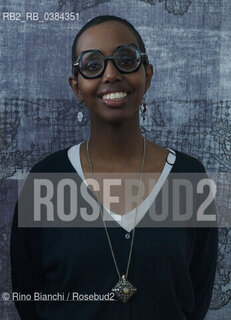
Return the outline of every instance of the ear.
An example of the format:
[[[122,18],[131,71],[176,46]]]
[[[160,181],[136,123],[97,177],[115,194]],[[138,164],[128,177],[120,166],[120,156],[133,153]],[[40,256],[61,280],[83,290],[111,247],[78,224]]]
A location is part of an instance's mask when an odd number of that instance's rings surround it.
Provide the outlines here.
[[[82,92],[81,91],[79,87],[79,85],[77,80],[74,76],[70,76],[72,77],[69,77],[69,84],[77,97],[80,103],[82,103],[84,101]]]
[[[150,86],[153,74],[153,66],[150,64],[149,64],[146,69],[145,72],[146,70],[146,75],[145,88],[145,92],[147,91]]]

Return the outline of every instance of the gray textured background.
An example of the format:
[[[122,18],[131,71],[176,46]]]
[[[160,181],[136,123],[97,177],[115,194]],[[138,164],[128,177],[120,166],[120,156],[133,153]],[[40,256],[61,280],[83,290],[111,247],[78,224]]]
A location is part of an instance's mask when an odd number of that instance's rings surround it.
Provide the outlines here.
[[[153,81],[147,95],[148,116],[142,126],[145,136],[161,145],[171,147],[195,156],[202,161],[209,172],[231,172],[231,83],[230,79],[231,69],[231,0],[99,0],[78,1],[74,0],[30,1],[2,0],[0,6],[0,48],[1,52],[0,69],[1,83],[0,106],[0,149],[1,153],[0,170],[0,292],[10,291],[9,239],[12,215],[17,196],[17,180],[21,172],[28,172],[33,164],[52,152],[77,143],[87,138],[89,131],[89,116],[84,106],[78,104],[68,84],[68,80],[71,70],[71,46],[76,33],[85,22],[99,14],[113,14],[126,18],[135,25],[143,38],[152,64],[155,70]],[[212,302],[206,319],[230,320],[231,313],[231,229],[222,227],[219,231],[219,258]],[[79,21],[55,21],[39,22],[3,21],[2,12],[21,12],[22,17],[29,11],[39,12],[41,19],[45,12],[79,12]],[[0,301],[0,319],[9,320],[18,319],[13,303]],[[231,189],[222,195],[218,208],[222,212],[231,212],[230,200]],[[82,121],[77,120],[80,110],[84,115]]]

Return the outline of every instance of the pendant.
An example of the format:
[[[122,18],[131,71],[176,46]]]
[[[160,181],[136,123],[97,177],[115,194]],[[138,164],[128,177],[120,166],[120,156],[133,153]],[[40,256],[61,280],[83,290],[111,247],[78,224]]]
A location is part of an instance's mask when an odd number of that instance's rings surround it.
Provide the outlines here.
[[[131,283],[127,280],[125,275],[122,275],[122,279],[112,288],[112,291],[121,302],[126,303],[133,295],[137,290]]]

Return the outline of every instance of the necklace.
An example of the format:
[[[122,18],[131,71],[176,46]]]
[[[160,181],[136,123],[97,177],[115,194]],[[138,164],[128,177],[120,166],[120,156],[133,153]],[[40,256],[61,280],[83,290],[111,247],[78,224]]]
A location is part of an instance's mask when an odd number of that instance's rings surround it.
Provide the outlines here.
[[[119,280],[116,284],[112,289],[112,292],[114,292],[118,300],[119,300],[124,303],[126,303],[134,294],[137,290],[127,279],[128,274],[130,265],[131,258],[132,254],[135,231],[137,211],[140,195],[140,186],[142,178],[144,164],[146,149],[146,140],[143,136],[143,151],[141,165],[139,175],[139,186],[138,190],[137,203],[135,217],[135,222],[132,235],[131,243],[128,260],[126,272],[127,273],[121,276],[121,274],[118,268],[118,267],[115,256],[110,237],[108,233],[107,227],[103,217],[102,209],[97,194],[96,195],[97,200],[100,210],[103,222],[104,227],[110,248],[114,263],[119,279]],[[89,151],[89,139],[86,144],[88,160],[90,167],[92,176],[95,181],[92,162]]]

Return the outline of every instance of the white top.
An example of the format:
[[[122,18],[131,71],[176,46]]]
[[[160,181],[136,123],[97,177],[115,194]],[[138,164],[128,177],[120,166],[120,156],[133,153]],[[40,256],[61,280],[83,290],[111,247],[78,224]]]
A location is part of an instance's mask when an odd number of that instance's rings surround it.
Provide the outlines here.
[[[120,215],[112,211],[107,208],[103,207],[105,211],[109,213],[116,222],[124,229],[129,232],[138,224],[145,215],[148,210],[151,206],[157,196],[169,174],[175,162],[176,158],[176,154],[174,150],[167,148],[170,152],[169,153],[164,167],[161,174],[158,179],[155,185],[147,197],[137,207],[128,212],[123,215]],[[68,153],[68,157],[72,165],[75,169],[78,174],[87,186],[88,185],[83,173],[80,156],[80,146],[83,142],[80,143],[69,148]],[[135,218],[136,212],[137,208],[137,216]]]

